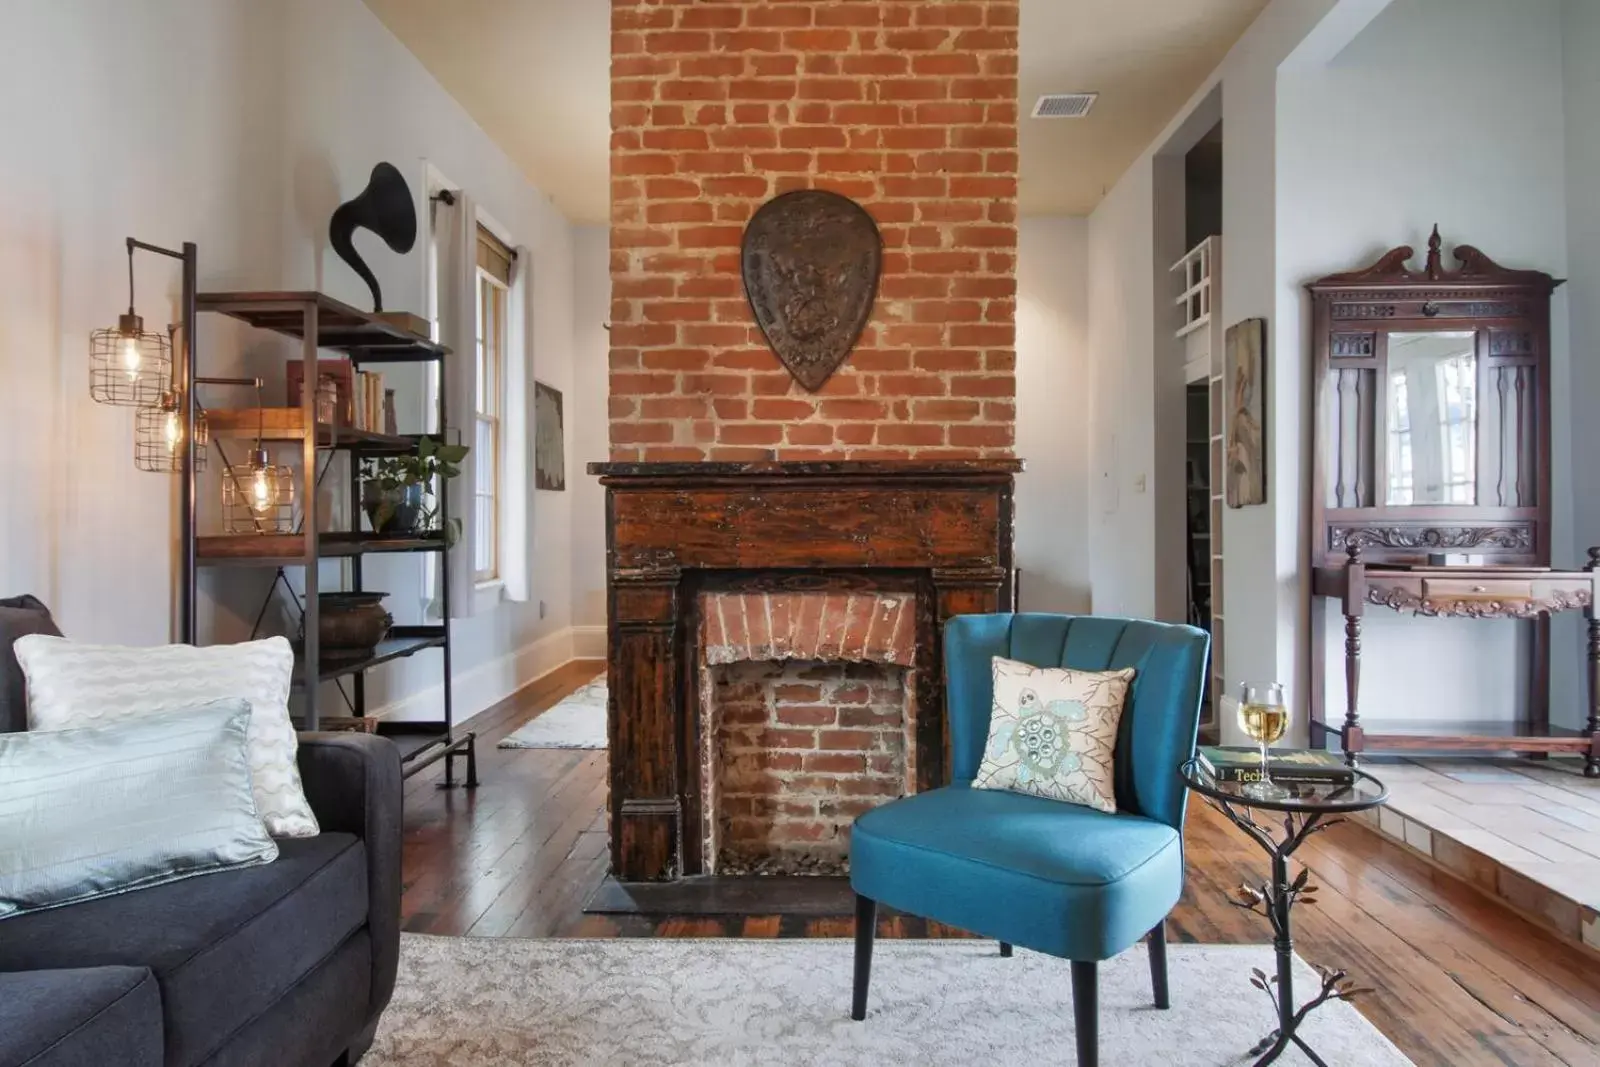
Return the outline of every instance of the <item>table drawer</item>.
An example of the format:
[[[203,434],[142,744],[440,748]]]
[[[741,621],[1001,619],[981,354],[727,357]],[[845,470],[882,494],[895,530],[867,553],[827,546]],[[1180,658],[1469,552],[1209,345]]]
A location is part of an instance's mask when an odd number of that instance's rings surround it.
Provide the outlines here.
[[[1503,602],[1526,601],[1534,599],[1534,583],[1530,580],[1452,578],[1448,579],[1425,579],[1422,584],[1423,599],[1431,602],[1444,601],[1482,600]]]

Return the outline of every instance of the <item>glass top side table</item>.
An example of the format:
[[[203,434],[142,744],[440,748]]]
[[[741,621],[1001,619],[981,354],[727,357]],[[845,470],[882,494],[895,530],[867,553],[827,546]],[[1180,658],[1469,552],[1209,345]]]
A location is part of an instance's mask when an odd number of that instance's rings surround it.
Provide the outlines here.
[[[1293,1043],[1319,1067],[1327,1065],[1296,1033],[1309,1012],[1332,999],[1348,999],[1366,990],[1352,988],[1344,971],[1319,968],[1323,982],[1319,994],[1301,1006],[1296,1003],[1293,988],[1293,946],[1290,911],[1303,896],[1309,904],[1313,891],[1307,867],[1291,880],[1288,869],[1289,857],[1314,833],[1344,820],[1342,816],[1381,806],[1387,799],[1387,789],[1377,778],[1357,769],[1350,784],[1318,783],[1282,783],[1291,795],[1279,800],[1262,800],[1245,795],[1243,782],[1220,782],[1193,758],[1177,771],[1186,787],[1205,798],[1268,853],[1273,868],[1270,882],[1258,888],[1241,886],[1232,904],[1267,917],[1273,929],[1277,968],[1275,977],[1257,971],[1251,982],[1275,998],[1279,1027],[1250,1050],[1257,1067],[1274,1062]]]

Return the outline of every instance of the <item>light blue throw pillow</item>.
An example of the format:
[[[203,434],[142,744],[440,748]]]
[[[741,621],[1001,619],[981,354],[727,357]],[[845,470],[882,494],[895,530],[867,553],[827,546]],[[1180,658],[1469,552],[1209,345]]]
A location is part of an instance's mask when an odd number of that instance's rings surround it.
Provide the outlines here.
[[[256,811],[246,746],[251,706],[244,700],[226,700],[101,727],[0,735],[0,919],[157,885],[197,875],[271,862],[279,852]]]

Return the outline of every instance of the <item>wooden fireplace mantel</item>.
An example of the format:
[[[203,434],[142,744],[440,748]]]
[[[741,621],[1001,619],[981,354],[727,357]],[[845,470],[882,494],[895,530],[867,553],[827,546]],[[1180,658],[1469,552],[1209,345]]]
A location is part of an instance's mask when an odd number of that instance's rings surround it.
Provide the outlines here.
[[[688,846],[700,821],[699,601],[701,592],[814,589],[915,592],[919,608],[914,665],[917,707],[917,788],[932,788],[948,778],[940,644],[944,620],[958,614],[1007,610],[1011,607],[1014,477],[1024,466],[1017,459],[945,461],[803,461],[590,464],[607,490],[608,629],[611,859],[613,875],[622,882],[667,881],[702,874],[699,850]]]

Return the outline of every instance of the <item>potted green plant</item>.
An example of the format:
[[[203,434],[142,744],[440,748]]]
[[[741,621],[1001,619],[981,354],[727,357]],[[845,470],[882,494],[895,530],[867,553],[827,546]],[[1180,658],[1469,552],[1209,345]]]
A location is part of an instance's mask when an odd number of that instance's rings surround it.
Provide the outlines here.
[[[363,462],[362,503],[374,532],[381,534],[415,534],[437,530],[442,533],[447,544],[453,546],[460,535],[461,523],[457,517],[440,527],[438,496],[444,482],[459,476],[461,463],[470,451],[469,446],[444,444],[424,435],[413,454],[365,458]]]

